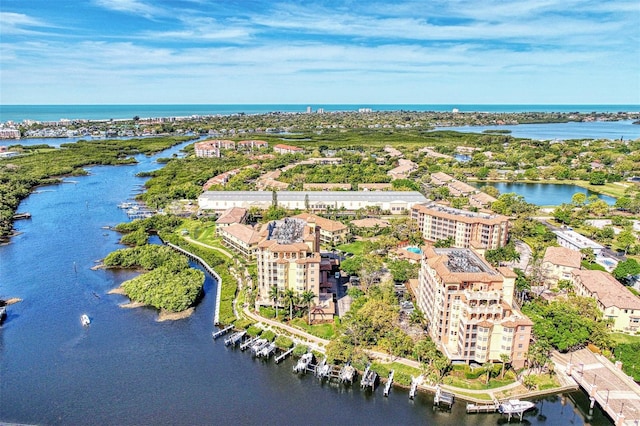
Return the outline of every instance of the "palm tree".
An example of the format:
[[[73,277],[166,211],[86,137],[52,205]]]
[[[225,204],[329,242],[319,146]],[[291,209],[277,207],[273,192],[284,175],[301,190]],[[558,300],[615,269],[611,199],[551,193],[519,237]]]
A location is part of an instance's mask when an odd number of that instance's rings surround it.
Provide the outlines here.
[[[283,301],[284,303],[289,305],[290,311],[290,320],[292,320],[292,314],[293,306],[296,296],[295,292],[291,289],[286,289],[283,296]]]
[[[504,377],[505,368],[506,364],[510,361],[510,357],[509,355],[505,353],[501,353],[500,355],[500,359],[502,363],[501,379],[505,378]]]
[[[278,317],[278,300],[280,296],[278,288],[276,285],[272,285],[269,291],[269,297],[274,301],[274,305],[276,310],[276,320]]]
[[[308,314],[308,323],[310,326],[311,318],[311,303],[315,297],[315,295],[312,291],[308,290],[306,290],[300,295],[300,299],[303,305],[307,308]]]
[[[490,378],[492,369],[494,364],[488,361],[484,363],[482,367],[486,372],[487,377],[486,379],[486,383],[488,386]]]

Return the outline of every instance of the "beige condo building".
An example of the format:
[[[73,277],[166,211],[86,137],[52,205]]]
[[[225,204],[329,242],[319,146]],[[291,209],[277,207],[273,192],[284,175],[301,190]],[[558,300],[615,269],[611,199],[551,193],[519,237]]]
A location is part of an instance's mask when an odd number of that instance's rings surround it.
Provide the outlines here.
[[[417,292],[418,306],[424,313],[428,323],[428,333],[451,360],[482,364],[486,362],[501,362],[500,354],[508,355],[513,366],[518,369],[525,364],[533,322],[517,309],[513,302],[516,274],[508,268],[494,268],[475,252],[465,248],[439,248],[427,247],[422,259]]]
[[[307,222],[298,218],[284,218],[286,219],[271,222],[265,226],[261,232],[263,239],[259,242],[255,253],[258,270],[258,305],[273,305],[274,302],[270,295],[271,287],[276,286],[280,294],[284,294],[285,290],[291,289],[298,295],[305,291],[312,291],[316,296],[314,303],[319,304],[320,288],[320,269],[321,259],[319,251],[320,247],[320,230],[314,222]]]
[[[495,249],[506,245],[508,238],[509,218],[501,215],[457,209],[432,202],[425,204],[416,204],[411,209],[411,216],[417,222],[419,230],[427,241],[434,242],[451,237],[454,239],[454,247],[469,248]]]

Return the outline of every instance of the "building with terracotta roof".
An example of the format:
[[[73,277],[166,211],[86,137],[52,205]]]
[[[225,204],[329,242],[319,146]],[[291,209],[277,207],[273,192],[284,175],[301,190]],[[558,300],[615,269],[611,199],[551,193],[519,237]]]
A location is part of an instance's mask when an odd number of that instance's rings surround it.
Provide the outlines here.
[[[470,249],[460,248],[440,248],[426,247],[421,263],[417,297],[418,307],[423,311],[428,322],[428,331],[431,337],[451,360],[469,363],[501,362],[500,355],[507,354],[514,368],[520,368],[525,364],[533,322],[517,309],[513,302],[516,274],[508,268],[494,268],[476,253]]]
[[[455,179],[448,182],[447,186],[451,195],[456,196],[467,196],[471,194],[474,194],[479,191],[474,187],[461,181]]]
[[[576,294],[583,296],[594,298],[600,311],[603,313],[604,318],[613,321],[612,329],[617,331],[628,332],[637,332],[640,328],[640,299],[632,293],[623,285],[607,272],[594,270],[572,270],[572,279]]]
[[[239,223],[234,223],[227,226],[217,228],[216,232],[221,236],[223,245],[231,249],[249,259],[254,258],[258,245],[261,240],[261,235],[257,230],[250,226]]]
[[[491,206],[491,204],[498,200],[494,197],[489,195],[483,192],[478,192],[468,196],[469,200],[469,204],[473,207],[482,208],[486,208]]]
[[[572,276],[571,274],[573,270],[580,269],[582,256],[580,252],[564,247],[548,247],[545,252],[541,265],[544,278],[546,284],[552,287],[556,285],[559,280],[571,280]]]
[[[349,232],[348,226],[340,222],[324,218],[315,214],[307,213],[302,213],[291,217],[301,219],[308,223],[315,223],[320,229],[320,239],[321,243],[330,245],[342,243],[346,240]]]
[[[402,179],[407,178],[410,173],[418,169],[418,165],[412,161],[405,159],[398,159],[398,166],[388,171],[387,175],[391,176],[392,179]]]
[[[501,215],[457,209],[432,202],[424,204],[417,204],[412,207],[411,212],[412,218],[417,221],[418,228],[425,240],[432,242],[449,238],[453,238],[455,247],[463,248],[474,247],[486,249],[495,249],[506,245],[508,238],[509,218]]]
[[[223,213],[219,217],[216,221],[216,232],[227,226],[237,223],[243,224],[245,222],[247,214],[247,209],[240,207],[233,207],[228,209]]]
[[[258,270],[258,297],[256,301],[256,305],[274,305],[274,301],[271,297],[270,292],[272,287],[276,286],[280,294],[284,294],[288,290],[293,290],[295,294],[299,295],[305,291],[311,291],[316,297],[314,301],[317,305],[320,300],[320,271],[321,259],[319,251],[320,247],[320,229],[312,222],[308,223],[298,218],[284,218],[286,219],[271,222],[261,229],[261,240],[258,244],[256,255]]]
[[[445,173],[441,172],[431,173],[431,182],[433,185],[440,186],[444,185],[449,182],[453,180],[455,180],[455,178]]]
[[[293,154],[300,153],[304,152],[304,149],[299,147],[287,145],[285,144],[278,144],[273,147],[274,152],[278,153],[279,154]]]
[[[220,158],[220,151],[219,147],[218,147],[213,144],[209,143],[209,140],[204,142],[198,142],[194,144],[195,155],[198,157],[215,157]]]
[[[268,142],[261,140],[242,140],[244,141],[239,141],[237,144],[237,149],[240,150],[247,150],[252,151],[255,149],[268,148],[269,145]]]
[[[195,155],[198,157],[220,157],[220,151],[223,149],[235,149],[235,142],[231,140],[208,140],[206,141],[198,142],[194,144]]]

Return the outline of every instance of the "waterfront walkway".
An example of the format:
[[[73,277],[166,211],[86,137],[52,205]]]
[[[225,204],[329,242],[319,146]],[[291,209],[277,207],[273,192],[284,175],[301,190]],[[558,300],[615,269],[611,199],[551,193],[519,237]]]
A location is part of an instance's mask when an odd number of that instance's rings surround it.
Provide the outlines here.
[[[581,388],[591,396],[613,420],[616,425],[635,426],[640,425],[640,386],[604,356],[595,354],[586,348],[567,354],[554,353],[552,357],[556,364],[562,366],[564,372],[579,384]]]

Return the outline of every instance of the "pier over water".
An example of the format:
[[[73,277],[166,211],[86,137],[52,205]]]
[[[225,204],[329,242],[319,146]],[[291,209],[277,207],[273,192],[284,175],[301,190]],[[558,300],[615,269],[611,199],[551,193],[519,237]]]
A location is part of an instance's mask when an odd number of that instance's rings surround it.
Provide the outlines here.
[[[554,355],[561,362],[566,364],[566,373],[577,382],[580,386],[590,397],[592,411],[594,403],[598,404],[609,416],[617,426],[636,426],[640,424],[640,386],[629,377],[619,368],[601,355],[596,355],[586,348],[568,354]]]

